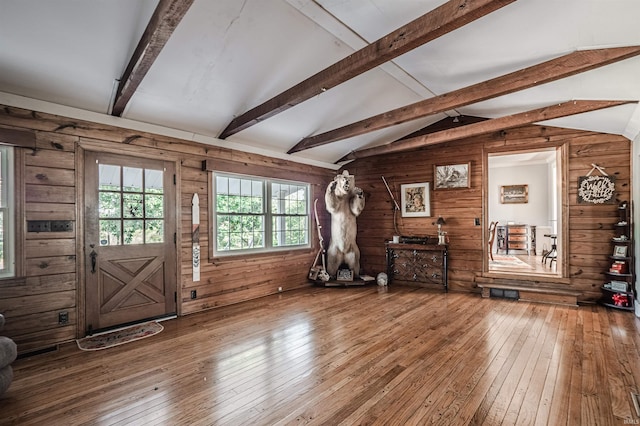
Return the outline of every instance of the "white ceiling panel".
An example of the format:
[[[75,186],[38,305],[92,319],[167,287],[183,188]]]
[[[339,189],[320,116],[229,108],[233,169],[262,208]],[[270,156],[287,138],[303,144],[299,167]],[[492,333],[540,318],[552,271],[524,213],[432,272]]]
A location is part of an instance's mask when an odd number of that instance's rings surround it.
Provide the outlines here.
[[[140,83],[120,119],[108,116],[116,80],[120,78],[159,0],[108,0],[78,1],[0,0],[0,93],[17,95],[16,107],[29,103],[25,99],[100,113],[120,124],[147,123],[167,132],[177,129],[196,139],[238,149],[253,149],[274,156],[336,168],[335,162],[353,150],[385,144],[446,117],[439,114],[287,155],[287,151],[306,137],[326,132],[341,126],[512,72],[580,49],[640,45],[640,31],[636,22],[640,12],[640,0],[519,0],[288,109],[223,140],[216,139],[233,119],[387,34],[445,3],[439,0],[195,0]],[[496,118],[575,99],[640,101],[640,56],[553,82],[458,108],[446,113]],[[637,103],[553,120],[544,124],[633,136],[640,121]]]

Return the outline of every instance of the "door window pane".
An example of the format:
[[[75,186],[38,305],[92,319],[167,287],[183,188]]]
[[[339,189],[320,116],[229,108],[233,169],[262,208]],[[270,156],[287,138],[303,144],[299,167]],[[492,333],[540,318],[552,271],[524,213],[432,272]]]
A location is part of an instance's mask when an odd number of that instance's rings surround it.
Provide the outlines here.
[[[164,195],[163,180],[164,172],[160,170],[115,166],[117,165],[99,164],[99,185],[98,204],[100,223],[100,245],[145,244],[164,242]]]
[[[121,192],[99,192],[99,218],[122,218],[121,205]]]
[[[129,192],[143,192],[143,178],[142,180],[143,173],[143,169],[137,168],[123,167],[123,190]]]
[[[145,194],[145,218],[163,218],[163,211],[164,195],[157,195]]]
[[[100,220],[99,225],[100,245],[103,246],[117,245],[121,245],[121,220]]]
[[[123,220],[123,237],[124,245],[140,244],[144,244],[143,220]]]
[[[164,239],[163,237],[164,233],[164,220],[146,220],[145,223],[145,243],[162,243]]]
[[[121,170],[120,166],[103,164],[99,164],[99,190],[104,191],[121,191],[121,186],[120,184],[121,180]]]
[[[128,218],[143,218],[143,203],[142,205],[143,196],[142,194],[128,193],[124,193],[123,196],[123,217]]]
[[[163,172],[159,170],[155,170],[145,169],[145,193],[156,193],[163,194]]]

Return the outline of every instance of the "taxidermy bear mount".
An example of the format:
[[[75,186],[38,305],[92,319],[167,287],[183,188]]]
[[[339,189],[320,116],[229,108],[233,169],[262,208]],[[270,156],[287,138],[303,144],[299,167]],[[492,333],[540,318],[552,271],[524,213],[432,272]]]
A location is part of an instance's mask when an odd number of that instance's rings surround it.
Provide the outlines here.
[[[355,177],[345,169],[342,174],[337,175],[326,189],[325,196],[326,209],[331,215],[331,235],[329,247],[327,251],[327,271],[333,279],[342,264],[346,264],[353,271],[355,277],[360,275],[360,252],[356,242],[357,228],[356,219],[364,209],[365,203],[364,193],[361,189],[355,186]]]

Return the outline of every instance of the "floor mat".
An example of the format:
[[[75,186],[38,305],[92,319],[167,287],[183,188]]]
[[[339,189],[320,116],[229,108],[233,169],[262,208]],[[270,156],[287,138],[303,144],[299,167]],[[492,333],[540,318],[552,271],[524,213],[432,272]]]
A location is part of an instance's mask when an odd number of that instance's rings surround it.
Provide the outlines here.
[[[165,328],[156,321],[153,321],[134,325],[116,330],[90,336],[76,340],[79,348],[86,351],[92,351],[105,349],[149,337],[159,333]]]

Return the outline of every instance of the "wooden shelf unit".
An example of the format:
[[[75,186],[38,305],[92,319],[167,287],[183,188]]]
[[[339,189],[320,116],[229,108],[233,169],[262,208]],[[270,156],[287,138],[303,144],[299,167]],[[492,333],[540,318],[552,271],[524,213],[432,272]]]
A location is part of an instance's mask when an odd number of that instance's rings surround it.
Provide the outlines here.
[[[634,265],[631,214],[629,203],[625,201],[618,206],[618,221],[614,225],[615,235],[611,240],[611,245],[612,255],[609,256],[609,269],[604,272],[607,282],[601,286],[602,295],[600,302],[602,305],[623,310],[633,311],[635,302],[637,296],[634,289]]]

